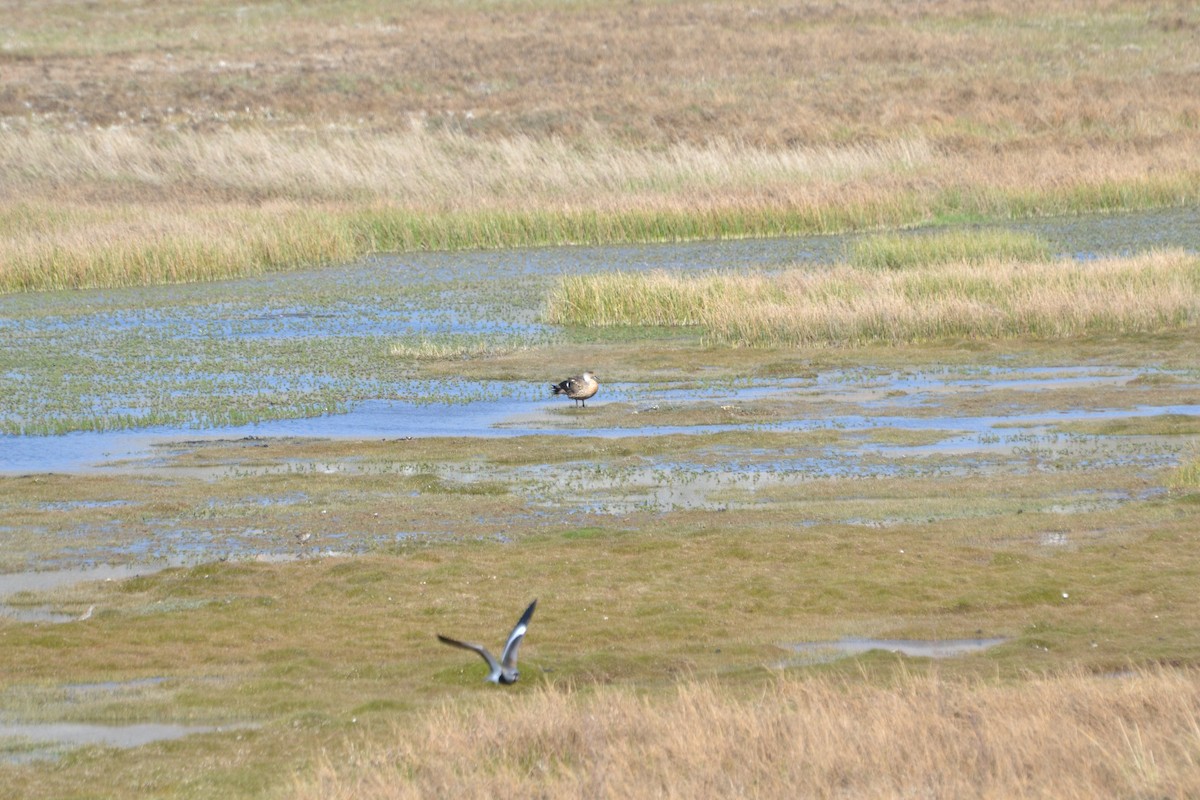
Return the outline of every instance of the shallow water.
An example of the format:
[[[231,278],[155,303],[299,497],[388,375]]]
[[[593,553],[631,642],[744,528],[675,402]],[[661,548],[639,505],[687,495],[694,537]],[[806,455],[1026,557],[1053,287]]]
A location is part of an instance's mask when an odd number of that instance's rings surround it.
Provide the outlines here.
[[[644,437],[733,431],[835,434],[836,443],[773,454],[707,454],[703,459],[653,458],[598,472],[585,464],[496,468],[481,476],[462,464],[422,467],[451,481],[502,479],[534,508],[566,513],[619,514],[640,510],[725,509],[752,506],[774,489],[813,479],[978,475],[996,469],[1049,470],[1066,458],[1075,466],[1155,468],[1177,464],[1188,438],[1070,436],[1056,430],[1061,423],[1176,414],[1200,416],[1200,403],[1177,402],[1200,383],[1197,372],[1098,365],[983,366],[889,370],[865,367],[767,379],[656,385],[607,382],[585,412],[548,397],[545,381],[413,380],[387,348],[394,342],[433,334],[525,339],[557,335],[537,322],[543,292],[559,275],[613,269],[774,269],[798,263],[825,264],[839,260],[854,236],[379,256],[351,265],[212,284],[0,297],[0,420],[69,419],[82,407],[111,430],[45,435],[0,435],[0,474],[176,471],[171,458],[194,442],[274,437],[385,440],[442,436],[503,438],[530,435]],[[1008,226],[1039,234],[1057,251],[1082,258],[1172,245],[1200,251],[1200,209],[1175,209],[1133,215],[1025,221]],[[97,561],[183,562],[277,552],[280,543],[259,531],[150,520],[150,536],[88,554]],[[1121,389],[1147,378],[1173,387],[1172,401],[1157,405],[1121,400]],[[213,408],[248,402],[254,408],[284,408],[284,418],[228,425]],[[1090,389],[1114,402],[1041,410],[1037,396],[1056,391],[1087,399]],[[32,510],[49,513],[105,510],[65,498]],[[33,622],[69,622],[49,609],[26,608],[8,613]],[[287,463],[278,468],[353,471],[360,466],[341,460],[334,465]],[[93,542],[103,539],[102,520],[74,530]],[[336,545],[352,551],[365,544],[348,535]],[[995,392],[1007,392],[1008,406],[988,401]],[[1103,501],[1085,497],[1078,502],[1091,509]],[[219,479],[228,467],[204,467]],[[166,408],[165,422],[151,413]]]
[[[151,573],[171,565],[124,565],[101,564],[82,566],[76,568],[0,574],[0,598],[5,598],[22,591],[39,592],[89,581],[102,581],[123,580],[140,575]]]
[[[62,624],[81,620],[79,616],[58,612],[47,606],[16,606],[3,602],[6,598],[21,592],[40,592],[74,585],[90,581],[105,581],[122,580],[156,572],[172,564],[163,563],[131,565],[113,564],[90,565],[64,569],[42,570],[33,570],[17,573],[0,574],[0,616],[22,622],[37,624]],[[93,608],[81,616],[90,617]]]
[[[191,735],[239,729],[237,727],[189,725],[166,723],[146,723],[126,725],[109,725],[61,722],[41,723],[18,723],[0,722],[0,742],[12,739],[37,743],[28,749],[11,750],[13,742],[4,742],[11,751],[0,756],[0,759],[17,763],[34,760],[59,757],[65,749],[90,746],[97,746],[126,749],[161,741],[177,740]]]
[[[226,427],[231,409],[244,418],[304,417],[326,412],[371,413],[369,402],[419,398],[455,402],[473,389],[444,382],[431,387],[405,378],[402,360],[387,355],[390,344],[453,337],[477,341],[525,342],[559,335],[539,322],[543,293],[560,275],[609,270],[775,269],[799,263],[819,265],[840,261],[853,235],[599,247],[556,247],[506,251],[398,254],[373,257],[351,265],[197,285],[0,296],[0,429],[42,433],[85,428],[208,430]],[[1169,209],[1138,214],[1029,220],[1006,226],[1041,235],[1055,252],[1084,258],[1170,246],[1200,250],[1200,209]],[[507,387],[525,398],[542,389],[539,376],[528,384]],[[22,445],[0,442],[0,465],[13,450]],[[28,459],[7,471],[39,468]],[[95,448],[90,440],[78,439],[80,448]],[[399,435],[433,435],[416,430]],[[932,228],[909,233],[926,236]]]
[[[851,637],[833,641],[797,643],[789,646],[801,656],[794,664],[807,664],[822,663],[858,655],[877,650],[895,653],[915,658],[930,658],[934,659],[949,658],[983,651],[1006,642],[1007,638],[988,638],[935,640],[873,639]]]
[[[79,432],[56,436],[0,436],[0,473],[73,472],[100,468],[120,462],[152,461],[157,446],[187,440],[295,437],[386,439],[445,436],[506,437],[547,434],[613,437],[752,430],[864,432],[880,428],[917,431],[947,431],[947,436],[935,444],[913,447],[863,444],[876,453],[907,451],[910,455],[1007,451],[1032,438],[1044,438],[1056,424],[1074,421],[1098,421],[1167,414],[1200,415],[1200,404],[1096,409],[1075,409],[1007,415],[948,415],[928,411],[953,395],[1001,388],[1032,392],[1066,388],[1122,386],[1143,375],[1145,371],[1100,367],[1064,367],[1029,369],[991,368],[965,378],[960,372],[882,373],[865,370],[822,372],[814,379],[782,379],[776,382],[752,381],[738,387],[650,390],[638,384],[606,384],[592,407],[604,401],[635,403],[638,416],[610,426],[592,422],[582,413],[560,414],[570,406],[549,400],[527,384],[495,382],[473,386],[468,395],[460,385],[445,389],[463,400],[451,403],[377,399],[356,404],[347,413],[210,428],[199,437],[189,428],[165,426],[130,432]],[[863,408],[860,414],[826,414],[778,421],[696,425],[646,425],[644,413],[666,403],[678,408],[692,402],[732,405],[765,399],[802,400],[806,403],[855,404]],[[916,408],[924,409],[920,415],[886,413]]]

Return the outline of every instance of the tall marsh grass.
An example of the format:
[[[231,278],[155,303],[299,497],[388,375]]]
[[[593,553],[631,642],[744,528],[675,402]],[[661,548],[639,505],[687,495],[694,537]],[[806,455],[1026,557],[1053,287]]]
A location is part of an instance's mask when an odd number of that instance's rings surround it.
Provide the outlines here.
[[[936,222],[1158,207],[1200,202],[1200,94],[1194,91],[1196,9],[1186,3],[1060,1],[1048,4],[956,0],[918,7],[879,0],[827,5],[814,17],[789,0],[626,3],[505,2],[502,15],[491,0],[406,2],[402,24],[377,0],[311,4],[299,15],[282,5],[164,0],[130,12],[120,3],[5,4],[5,92],[0,92],[0,218],[21,205],[39,212],[11,237],[0,219],[0,291],[206,279],[350,258],[375,250],[585,243],[837,232]],[[37,229],[58,224],[65,235],[38,238]],[[473,62],[443,57],[467,48]],[[125,218],[117,231],[99,217]]]
[[[872,267],[838,266],[828,269],[792,269],[777,273],[687,275],[661,272],[601,274],[563,278],[548,297],[546,316],[550,322],[572,325],[702,326],[708,339],[722,344],[756,346],[842,345],[913,342],[950,338],[987,339],[1019,337],[1058,338],[1087,334],[1153,332],[1193,325],[1200,317],[1200,258],[1180,251],[1164,251],[1134,257],[1082,262],[1068,260],[1023,262],[998,259],[883,271]]]
[[[57,189],[67,193],[81,185],[131,192],[203,192],[214,196],[319,201],[388,201],[408,206],[455,211],[532,198],[570,208],[589,208],[583,197],[701,195],[710,190],[751,189],[762,184],[782,186],[906,174],[930,165],[938,155],[922,137],[836,147],[793,147],[768,149],[719,140],[702,145],[679,142],[660,149],[633,148],[600,138],[533,137],[519,134],[496,140],[470,137],[460,132],[417,129],[388,133],[364,133],[340,130],[229,129],[208,133],[158,132],[121,128],[69,132],[33,127],[18,131],[0,129],[0,174],[9,177],[9,188]]]
[[[1200,794],[1200,677],[1188,670],[1159,670],[1117,678],[1078,674],[1032,678],[1011,686],[943,680],[936,675],[902,676],[894,686],[874,686],[831,678],[782,677],[756,695],[744,696],[707,683],[685,682],[672,696],[643,696],[615,687],[582,692],[547,687],[527,694],[482,697],[475,691],[468,701],[428,714],[379,743],[358,746],[347,759],[325,759],[311,776],[300,779],[291,797],[369,800],[424,797],[552,798],[845,797],[1003,798],[1192,797]]]
[[[997,260],[1006,261],[1024,261],[1047,260],[1051,254],[1046,243],[1036,236],[997,229],[964,229],[928,234],[894,234],[870,236],[859,240],[851,247],[848,261],[855,266],[900,269],[918,266],[959,262],[974,263]]]
[[[764,148],[726,141],[642,149],[608,139],[515,136],[493,141],[451,132],[362,133],[351,131],[224,130],[205,134],[104,128],[69,132],[29,128],[0,129],[0,292],[210,280],[314,264],[344,262],[371,252],[704,239],[867,230],[953,217],[997,217],[1171,205],[1200,199],[1194,164],[1108,162],[1102,169],[1052,180],[1035,175],[1018,159],[980,166],[943,152],[919,137],[845,146]]]
[[[66,204],[58,206],[23,203],[0,209],[0,230],[8,234],[0,242],[0,292],[137,285],[215,280],[262,273],[267,270],[352,259],[362,251],[352,228],[330,214],[289,204],[252,208],[223,205],[195,207],[172,205],[153,208],[126,205],[103,208]]]

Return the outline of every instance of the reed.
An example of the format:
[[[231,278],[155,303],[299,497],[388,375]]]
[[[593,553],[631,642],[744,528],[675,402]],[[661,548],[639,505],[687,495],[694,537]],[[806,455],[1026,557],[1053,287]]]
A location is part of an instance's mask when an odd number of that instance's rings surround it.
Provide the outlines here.
[[[517,698],[492,696],[426,713],[415,724],[396,729],[389,742],[361,745],[345,760],[322,759],[314,774],[298,779],[292,797],[373,800],[430,796],[643,798],[648,797],[860,797],[1001,798],[1186,797],[1200,793],[1197,753],[1200,749],[1200,679],[1190,670],[1148,670],[1123,678],[1076,674],[1037,677],[1014,686],[940,679],[937,674],[903,675],[890,687],[830,678],[781,676],[758,694],[747,696],[705,682],[687,681],[669,696],[641,696],[619,687],[580,692],[556,686]]]
[[[1200,260],[1185,252],[1163,251],[1136,257],[1094,261],[1013,262],[1000,259],[953,263],[891,271],[845,265],[826,270],[794,269],[778,273],[685,275],[665,273],[618,273],[563,278],[549,296],[545,313],[550,322],[571,325],[702,326],[711,341],[738,346],[850,345],[925,341],[946,338],[997,339],[1020,337],[1051,339],[1098,333],[1123,334],[1177,329],[1194,325],[1200,315]]]
[[[0,211],[0,226],[13,231],[0,246],[0,292],[122,286],[207,281],[262,273],[267,270],[350,259],[363,250],[354,240],[354,230],[330,215],[293,204],[263,208],[221,206],[196,208],[183,205],[152,209],[135,205],[101,208],[72,205],[57,206],[22,204]],[[33,218],[48,222],[23,228],[20,221]]]

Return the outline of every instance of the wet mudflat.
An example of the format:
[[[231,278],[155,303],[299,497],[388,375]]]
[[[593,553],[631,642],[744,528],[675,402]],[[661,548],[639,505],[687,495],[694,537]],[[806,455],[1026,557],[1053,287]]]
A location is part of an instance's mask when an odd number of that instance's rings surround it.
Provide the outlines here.
[[[0,699],[0,748],[16,770],[79,747],[133,748],[121,763],[134,769],[138,747],[199,732],[197,748],[251,748],[255,763],[287,764],[290,736],[311,747],[479,683],[468,667],[427,647],[436,628],[477,630],[482,607],[507,620],[513,592],[541,599],[522,674],[534,686],[562,675],[658,686],[681,673],[744,680],[776,668],[838,670],[890,658],[949,660],[956,669],[1022,670],[1066,662],[1109,671],[1133,658],[1200,659],[1188,615],[1193,558],[1184,545],[1197,513],[1177,477],[1200,453],[1200,359],[1194,337],[1169,335],[1124,341],[730,352],[674,332],[593,337],[540,324],[539,291],[562,269],[773,266],[834,258],[842,240],[410,256],[227,285],[0,299],[4,353],[0,448],[0,622],[9,684]],[[601,374],[602,390],[583,410],[549,397],[548,383],[589,367]],[[1144,248],[1159,235],[1116,236],[1107,248]],[[1063,235],[1063,250],[1095,252]]]
[[[40,521],[36,548],[22,563],[14,552],[7,562],[41,570],[102,564],[197,563],[215,558],[284,557],[312,551],[360,552],[422,534],[444,536],[490,534],[507,527],[499,521],[468,526],[415,524],[392,530],[331,525],[320,531],[280,529],[278,520],[303,513],[321,501],[307,486],[324,480],[393,479],[394,491],[415,499],[431,494],[489,497],[517,527],[531,517],[618,516],[634,512],[721,511],[770,506],[820,481],[985,478],[1036,473],[1177,468],[1200,441],[1200,402],[1200,380],[1191,371],[1117,367],[987,368],[817,371],[813,376],[684,389],[636,384],[609,385],[588,410],[540,397],[432,405],[376,402],[346,415],[258,423],[187,436],[171,431],[84,433],[45,437],[10,437],[6,465],[9,474],[26,482],[45,472],[65,491],[89,483],[81,478],[130,487],[122,497],[8,501],[8,510]],[[135,487],[151,479],[174,486],[263,485],[262,494],[227,499],[215,490],[202,506],[182,516],[148,515]],[[1047,498],[1043,507],[1100,508],[1146,496],[1143,490]],[[542,461],[519,457],[525,441],[559,439],[574,443]],[[446,440],[433,458],[413,455],[414,441]],[[823,521],[860,522],[858,513],[839,518],[821,514]],[[1121,423],[1115,434],[1102,426]]]
[[[854,237],[379,256],[358,265],[218,284],[0,298],[0,335],[5,341],[0,408],[0,474],[21,481],[52,473],[52,492],[7,498],[4,531],[18,544],[2,562],[16,576],[37,572],[44,589],[54,571],[199,563],[216,558],[286,558],[312,552],[354,553],[420,536],[486,535],[534,519],[759,508],[824,480],[981,478],[1042,472],[1171,469],[1193,452],[1200,409],[1200,374],[1187,349],[1168,344],[1158,362],[1139,359],[1137,345],[1077,354],[1069,347],[963,351],[839,354],[720,353],[667,339],[649,360],[638,343],[579,344],[571,333],[540,324],[540,298],[556,275],[600,270],[753,268],[832,263],[843,257]],[[392,475],[413,485],[411,497],[437,491],[505,499],[508,505],[486,524],[459,527],[420,521],[394,529],[280,530],[278,519],[319,501],[304,485],[317,475],[351,477],[357,474]],[[1019,222],[1010,227],[1041,236],[1054,252],[1084,258],[1170,246],[1198,248],[1195,208],[1132,215]],[[253,476],[278,485],[236,502],[216,497],[186,514],[147,514],[141,483],[226,483]],[[587,410],[548,398],[546,385],[589,359],[604,361],[603,390]],[[616,442],[587,445],[574,458],[505,464],[519,442],[536,436]],[[1103,508],[1146,496],[1147,491],[1101,490],[1084,497],[1050,497],[1047,508]],[[422,345],[485,342],[481,357],[424,359]],[[412,461],[406,441],[452,439],[431,461]],[[67,621],[74,617],[40,607],[8,608],[8,615],[24,620]],[[84,477],[122,488],[89,499],[72,495]],[[855,513],[822,521],[870,522]],[[602,455],[609,446],[631,454],[617,459]],[[368,459],[355,452],[362,442],[374,446]],[[1176,421],[1173,436],[1164,436],[1163,421]]]

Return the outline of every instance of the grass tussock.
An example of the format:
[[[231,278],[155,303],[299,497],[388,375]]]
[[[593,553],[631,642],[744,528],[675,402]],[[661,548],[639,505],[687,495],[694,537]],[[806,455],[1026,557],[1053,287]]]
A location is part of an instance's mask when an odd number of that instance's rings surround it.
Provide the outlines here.
[[[712,341],[731,345],[772,346],[917,342],[949,338],[986,339],[1021,337],[1052,339],[1087,334],[1163,331],[1193,325],[1200,314],[1200,259],[1187,253],[1172,251],[1082,263],[1070,260],[1021,262],[1000,259],[942,264],[881,273],[877,268],[846,265],[827,270],[794,269],[778,273],[685,275],[668,273],[613,273],[563,278],[548,298],[546,315],[551,322],[573,325],[703,326]]]
[[[258,274],[268,270],[349,259],[360,253],[352,229],[320,211],[287,204],[255,208],[207,207],[194,209],[183,205],[149,211],[137,206],[101,208],[68,205],[52,210],[45,206],[24,204],[0,209],[0,229],[8,234],[0,245],[0,292],[121,286],[206,281]]]
[[[1171,485],[1174,490],[1190,493],[1200,491],[1200,452],[1195,452],[1177,469],[1171,480]]]
[[[686,682],[672,696],[642,696],[614,687],[583,693],[553,687],[517,696],[472,697],[470,706],[452,705],[394,733],[394,744],[362,746],[343,764],[326,760],[293,791],[294,798],[355,798],[361,800],[438,796],[643,798],[648,797],[859,797],[1004,798],[1185,797],[1200,794],[1200,681],[1192,671],[1160,670],[1116,678],[1080,674],[1036,678],[1013,686],[941,680],[936,674],[903,677],[887,688],[830,678],[782,677],[758,694],[744,697],[708,683]]]
[[[1046,243],[1036,236],[1001,230],[978,230],[964,229],[925,235],[907,235],[895,234],[871,236],[856,242],[851,249],[848,261],[854,266],[893,269],[902,269],[935,264],[963,263],[978,264],[988,261],[1046,261],[1052,256]]]

